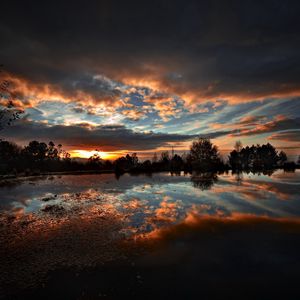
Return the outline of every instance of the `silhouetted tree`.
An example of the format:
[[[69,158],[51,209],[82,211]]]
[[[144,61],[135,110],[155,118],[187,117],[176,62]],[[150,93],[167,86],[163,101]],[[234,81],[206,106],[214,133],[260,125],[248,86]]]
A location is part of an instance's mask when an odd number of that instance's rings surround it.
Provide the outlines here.
[[[290,173],[290,171],[294,172],[296,168],[296,165],[294,161],[290,162],[285,162],[283,166],[283,168],[285,171],[289,171]]]
[[[7,141],[0,141],[0,158],[1,162],[3,162],[7,163],[7,162],[15,159],[18,158],[21,152],[21,147],[20,147],[14,143]]]
[[[15,144],[7,141],[0,141],[0,172],[3,173],[8,173],[12,171],[16,172],[18,168],[20,168],[19,164],[20,162],[20,155],[22,148]]]
[[[239,153],[235,150],[234,150],[230,152],[229,158],[229,162],[230,166],[234,169],[241,169],[242,167],[242,165]]]
[[[56,161],[59,157],[59,151],[55,146],[55,145],[51,140],[48,144],[47,154],[47,158],[51,160],[54,159],[56,159]]]
[[[135,167],[138,165],[139,160],[137,154],[138,153],[132,153],[131,157],[131,161],[134,168]]]
[[[278,160],[278,154],[275,148],[269,143],[265,144],[267,145],[262,145],[260,148],[258,145],[256,152],[256,157],[254,161],[254,165],[257,159],[259,161],[258,166],[258,167],[267,168],[271,168],[275,166],[277,164]]]
[[[46,158],[48,149],[47,144],[43,142],[33,141],[31,141],[28,146],[25,147],[22,152],[27,158],[32,160],[35,161],[42,161]]]
[[[279,155],[278,156],[278,162],[280,166],[284,165],[284,164],[287,160],[287,156],[285,152],[284,151],[280,151]]]
[[[157,153],[155,152],[152,159],[152,163],[157,163],[158,161]]]
[[[146,160],[140,164],[139,169],[140,171],[144,172],[148,173],[146,172],[151,172],[152,170],[152,164],[150,160]]]
[[[113,169],[113,165],[111,161],[109,160],[105,160],[103,164],[103,168],[106,170],[112,170]]]
[[[7,80],[2,80],[0,83],[0,130],[2,130],[5,126],[9,126],[14,121],[20,118],[20,115],[24,113],[21,109],[15,107],[14,100],[15,96],[11,90],[10,89],[10,82]],[[0,65],[0,73],[4,72],[3,71],[3,65]]]
[[[115,162],[115,172],[119,173],[123,173],[128,170],[130,170],[137,167],[138,163],[138,157],[136,153],[131,154],[133,155],[128,154],[124,157],[122,157],[118,158]]]
[[[170,158],[169,153],[168,151],[165,151],[161,152],[160,162],[165,163],[163,164],[168,164],[170,162]]]
[[[240,153],[242,149],[242,145],[241,141],[236,141],[235,146],[234,144],[234,149],[231,153],[230,151],[229,159],[229,163],[232,167],[234,169],[240,169],[242,168],[242,164],[241,153]]]
[[[210,140],[210,139],[199,137],[197,140],[193,141],[192,145],[190,149],[190,153],[188,157],[188,159],[191,163],[193,169],[202,169],[204,170],[217,168],[216,167],[221,164],[221,162],[217,146],[213,145]]]
[[[183,160],[180,155],[175,154],[171,160],[171,170],[181,170],[183,167]]]
[[[270,169],[276,167],[278,163],[279,165],[283,165],[287,159],[286,154],[282,151],[278,154],[277,149],[269,143],[262,145],[254,145],[242,148],[238,153],[236,149],[231,152],[229,156],[229,162],[232,168],[235,169]]]
[[[239,153],[243,147],[242,146],[242,142],[238,140],[239,141],[236,141],[234,146],[234,150],[237,150],[235,151]]]
[[[89,158],[87,164],[90,168],[95,169],[97,169],[102,166],[102,160],[99,154],[97,153],[94,154],[90,157]]]

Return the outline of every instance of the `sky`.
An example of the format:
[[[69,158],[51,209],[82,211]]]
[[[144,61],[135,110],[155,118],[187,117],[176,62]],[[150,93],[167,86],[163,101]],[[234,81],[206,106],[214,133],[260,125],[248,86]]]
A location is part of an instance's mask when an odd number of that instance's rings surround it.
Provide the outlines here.
[[[172,148],[180,153],[188,149],[192,139],[201,136],[211,138],[224,154],[232,148],[236,140],[242,141],[243,145],[270,143],[294,157],[300,152],[300,1],[261,1],[225,1],[178,1],[129,1],[15,1],[11,0],[1,5],[0,30],[0,63],[5,66],[0,79],[8,79],[11,83],[10,87],[15,96],[15,105],[25,110],[22,118],[1,132],[1,137],[22,144],[35,140],[59,143],[74,156],[87,157],[96,149],[100,149],[104,157],[115,157],[127,152],[136,152],[142,157],[151,157],[153,153]]]

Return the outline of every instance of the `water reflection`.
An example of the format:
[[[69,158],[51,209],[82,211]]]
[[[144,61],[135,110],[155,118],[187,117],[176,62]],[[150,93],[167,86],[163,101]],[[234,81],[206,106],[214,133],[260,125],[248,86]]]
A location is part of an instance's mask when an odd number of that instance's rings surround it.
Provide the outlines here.
[[[243,172],[237,172],[232,174],[235,174],[235,179],[238,185],[241,185],[243,180]]]
[[[227,214],[235,212],[285,217],[290,216],[300,216],[300,205],[298,201],[300,172],[288,173],[277,171],[273,173],[226,173],[222,174],[210,173],[195,173],[191,174],[177,173],[170,174],[166,173],[157,173],[150,176],[125,174],[116,180],[113,174],[91,175],[75,175],[39,177],[26,180],[16,180],[0,187],[0,212],[13,214],[21,211],[25,214],[30,213],[37,213],[44,210],[46,205],[66,205],[66,197],[69,208],[81,198],[81,205],[88,205],[92,199],[114,199],[116,207],[126,212],[125,205],[134,199],[142,204],[142,212],[133,218],[135,223],[141,225],[149,215],[168,203],[175,204],[181,201],[182,205],[178,209],[178,218],[184,217],[193,206],[204,205],[217,208]],[[210,214],[214,214],[211,209]]]
[[[211,189],[215,182],[216,183],[218,181],[218,177],[216,173],[213,173],[209,172],[207,173],[193,173],[191,176],[191,180],[193,184],[193,186],[202,190],[202,191]]]
[[[226,270],[231,267],[231,259],[222,262],[224,253],[233,253],[237,258],[245,252],[245,256],[251,257],[250,265],[258,259],[253,245],[268,241],[270,249],[284,247],[286,241],[293,245],[285,258],[294,263],[295,253],[294,249],[300,250],[295,238],[300,232],[300,205],[299,200],[300,172],[290,173],[277,171],[272,174],[241,173],[237,174],[196,173],[190,174],[178,173],[174,174],[158,173],[150,176],[125,174],[116,180],[113,174],[91,175],[73,175],[32,178],[28,180],[17,180],[0,188],[0,242],[2,246],[0,250],[0,259],[1,273],[8,281],[6,286],[11,287],[11,281],[18,284],[31,285],[46,276],[47,272],[63,266],[80,268],[88,266],[97,266],[110,261],[128,257],[128,252],[135,253],[152,246],[155,242],[171,244],[162,253],[161,263],[169,262],[172,266],[180,260],[187,261],[191,258],[191,267],[200,263],[208,268],[218,258],[225,267],[221,271],[227,276]],[[240,239],[250,250],[245,250],[242,246],[232,249],[230,243],[235,243]],[[271,258],[261,251],[259,256],[263,262]],[[214,276],[215,272],[211,272],[209,276]],[[278,240],[273,242],[274,235]],[[281,264],[274,262],[277,267]],[[155,261],[160,261],[156,256]]]

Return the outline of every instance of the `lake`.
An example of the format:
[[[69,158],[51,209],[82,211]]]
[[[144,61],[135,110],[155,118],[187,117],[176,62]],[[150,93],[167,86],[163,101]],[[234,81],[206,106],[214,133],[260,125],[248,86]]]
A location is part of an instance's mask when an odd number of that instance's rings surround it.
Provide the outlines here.
[[[238,173],[213,174],[209,173],[187,174],[156,173],[151,175],[135,175],[125,174],[118,178],[113,174],[45,176],[10,180],[2,183],[0,189],[0,240],[2,245],[0,255],[2,285],[0,296],[20,298],[47,298],[90,299],[102,297],[113,299],[125,296],[149,298],[198,298],[211,299],[223,297],[250,299],[271,299],[284,296],[295,300],[300,295],[297,280],[300,276],[300,171],[288,172],[278,170],[269,174]]]

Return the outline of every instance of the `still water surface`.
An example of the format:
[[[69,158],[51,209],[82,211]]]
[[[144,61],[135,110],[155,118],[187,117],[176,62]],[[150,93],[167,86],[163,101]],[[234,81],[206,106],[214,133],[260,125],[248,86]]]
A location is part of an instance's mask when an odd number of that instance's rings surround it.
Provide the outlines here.
[[[82,205],[88,204],[90,200],[101,199],[113,204],[119,209],[123,210],[134,205],[143,209],[134,217],[135,224],[142,224],[146,216],[157,214],[162,219],[180,221],[191,210],[200,214],[223,216],[228,216],[235,213],[262,215],[273,217],[300,217],[300,170],[290,173],[279,170],[270,175],[247,173],[239,174],[195,174],[191,175],[163,173],[157,173],[150,176],[144,175],[133,176],[126,174],[117,179],[113,174],[50,176],[14,181],[0,187],[0,209],[1,213],[24,214],[38,212],[46,206],[58,204],[65,205],[65,198],[69,200],[65,208],[72,206],[72,199],[83,198]]]
[[[181,174],[159,173],[134,176],[126,174],[117,179],[114,174],[48,176],[2,182],[0,189],[0,298],[37,299],[92,299],[104,297],[111,299],[128,297],[140,299],[199,299],[199,295],[204,299],[300,299],[300,290],[298,282],[300,274],[300,171],[290,173],[279,170],[271,174]]]

